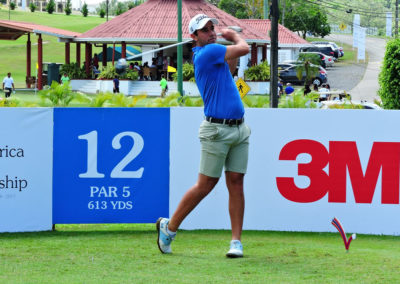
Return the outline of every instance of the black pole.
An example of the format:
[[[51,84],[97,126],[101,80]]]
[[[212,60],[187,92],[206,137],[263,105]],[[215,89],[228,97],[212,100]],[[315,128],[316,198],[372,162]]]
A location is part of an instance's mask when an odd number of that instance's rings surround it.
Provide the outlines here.
[[[106,21],[108,21],[108,12],[109,0],[106,0]]]
[[[271,19],[271,29],[270,36],[271,40],[270,57],[270,72],[271,76],[270,83],[270,108],[278,108],[278,23],[279,15],[278,0],[272,0],[272,3],[270,11]]]

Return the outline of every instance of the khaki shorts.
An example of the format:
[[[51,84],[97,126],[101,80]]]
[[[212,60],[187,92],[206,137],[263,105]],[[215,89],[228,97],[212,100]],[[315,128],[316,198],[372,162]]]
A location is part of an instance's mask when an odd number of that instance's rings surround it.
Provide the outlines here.
[[[238,126],[232,126],[215,123],[211,123],[207,121],[203,121],[199,130],[199,137],[201,145],[200,173],[210,177],[220,177],[224,166],[226,171],[246,174],[248,160],[249,138],[251,131],[250,129],[244,122]]]

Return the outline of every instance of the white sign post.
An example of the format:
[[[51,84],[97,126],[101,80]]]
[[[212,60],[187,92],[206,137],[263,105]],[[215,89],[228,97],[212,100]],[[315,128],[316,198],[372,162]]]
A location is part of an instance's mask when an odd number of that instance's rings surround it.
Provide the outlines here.
[[[358,36],[360,24],[360,16],[359,14],[355,14],[354,16],[353,25],[353,47],[357,47],[358,45]]]
[[[365,53],[366,35],[366,28],[362,27],[359,27],[358,40],[358,46],[357,59],[358,61],[363,60],[365,60]]]
[[[392,37],[392,14],[391,12],[387,12],[386,15],[386,36],[391,37]]]

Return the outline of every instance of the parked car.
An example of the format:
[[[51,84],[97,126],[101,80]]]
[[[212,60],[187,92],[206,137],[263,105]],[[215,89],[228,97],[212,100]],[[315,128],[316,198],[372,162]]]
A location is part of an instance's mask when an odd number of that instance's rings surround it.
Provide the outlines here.
[[[321,62],[320,66],[321,65],[324,68],[328,67],[332,67],[334,64],[334,60],[332,56],[329,56],[324,54],[320,52],[300,52],[300,54],[315,54],[319,56],[320,56]]]
[[[306,77],[305,71],[304,73],[303,71],[303,75],[300,81],[297,77],[297,68],[300,64],[292,64],[288,67],[282,67],[285,65],[282,64],[289,64],[289,63],[278,64],[278,69],[280,80],[281,78],[284,83],[290,83],[303,85],[305,81]],[[319,86],[323,83],[327,83],[328,79],[328,76],[326,71],[323,67],[314,65],[312,64],[313,67],[317,67],[319,71],[315,71],[315,74],[313,74],[311,82],[316,85]],[[281,65],[281,69],[280,70],[279,65]]]
[[[383,110],[380,106],[376,104],[363,101],[359,101],[339,100],[327,100],[329,101],[325,101],[321,102],[320,107],[322,109],[340,109],[344,108],[351,109],[366,109],[379,110]]]
[[[330,45],[335,49],[333,50],[338,50],[339,54],[339,57],[342,57],[344,54],[343,48],[338,46],[335,42],[323,41],[317,41],[312,43],[318,46],[319,45]]]
[[[320,52],[324,54],[329,56],[333,56],[336,60],[339,56],[339,53],[336,49],[336,53],[332,46],[328,45],[323,45],[319,46],[315,45],[313,46],[304,47],[300,48],[300,52]]]

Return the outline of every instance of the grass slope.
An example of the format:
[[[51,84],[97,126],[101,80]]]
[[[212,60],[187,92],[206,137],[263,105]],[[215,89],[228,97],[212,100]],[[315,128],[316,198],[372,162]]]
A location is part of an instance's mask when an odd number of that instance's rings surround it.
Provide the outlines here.
[[[57,225],[55,232],[0,234],[0,283],[7,283],[400,283],[400,239],[395,237],[359,235],[351,245],[349,253],[345,252],[344,245],[339,233],[310,233],[247,231],[243,232],[243,240],[245,257],[241,259],[228,259],[224,256],[229,246],[230,232],[210,230],[180,231],[173,245],[173,255],[161,255],[156,244],[156,233],[154,224],[107,224],[105,225]]]
[[[84,17],[80,15],[51,14],[46,13],[34,12],[11,11],[10,19],[16,21],[29,22],[53,27],[82,33],[91,29],[100,24],[106,20],[99,17]],[[27,36],[23,36],[14,41],[0,41],[0,80],[7,72],[11,72],[17,87],[25,87],[26,65],[26,46]],[[65,63],[65,44],[58,42],[56,37],[47,36],[43,36],[43,62],[50,62]],[[32,76],[36,76],[37,49],[37,35],[31,34],[32,51],[31,52],[31,72]],[[8,20],[8,10],[0,9],[0,19],[4,20]],[[76,54],[75,44],[71,44],[71,60],[74,61]],[[81,58],[84,58],[84,48],[81,47]],[[94,48],[94,52],[99,51]]]

